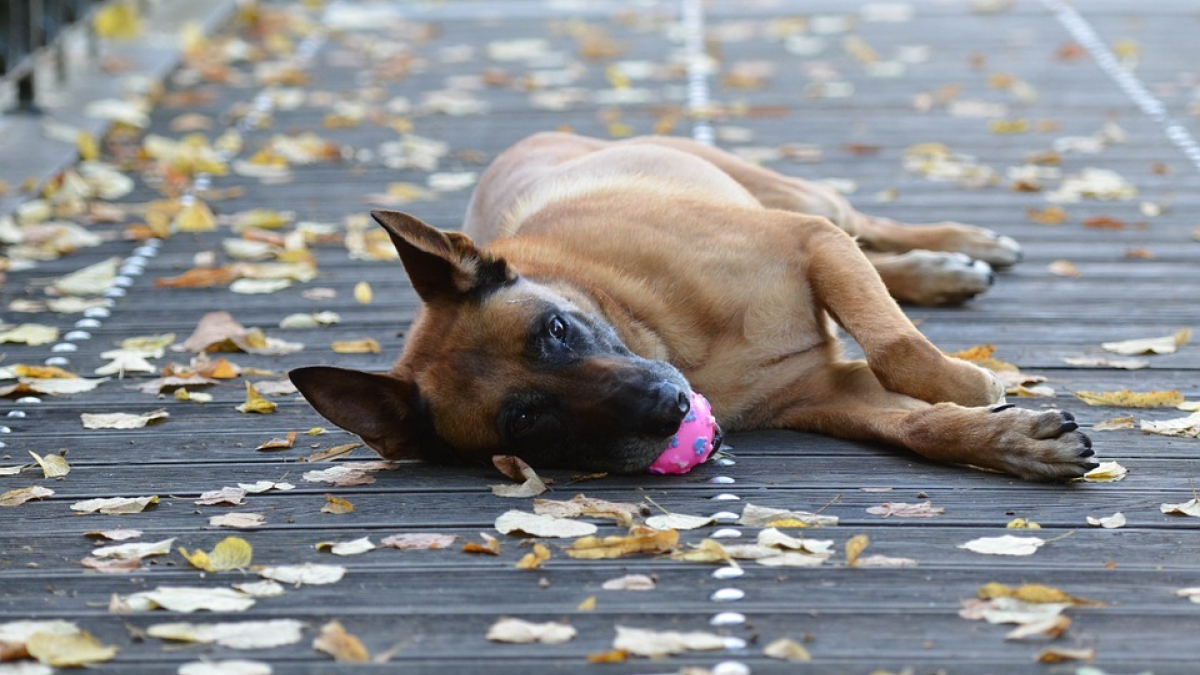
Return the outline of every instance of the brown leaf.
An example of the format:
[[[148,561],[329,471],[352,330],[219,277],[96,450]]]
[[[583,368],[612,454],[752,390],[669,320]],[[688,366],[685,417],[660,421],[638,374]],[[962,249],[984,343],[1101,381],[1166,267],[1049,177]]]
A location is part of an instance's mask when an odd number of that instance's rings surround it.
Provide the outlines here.
[[[429,533],[414,533],[410,534],[398,534],[384,538],[380,543],[380,547],[390,547],[402,550],[432,550],[449,548],[456,539],[456,535]]]
[[[551,558],[551,552],[547,547],[540,543],[535,543],[532,551],[521,558],[516,565],[516,569],[540,569],[542,564]]]
[[[519,485],[491,485],[493,494],[500,497],[519,498],[532,497],[544,493],[547,489],[546,484],[529,465],[518,457],[505,455],[497,455],[492,458],[494,466],[509,478],[520,483]]]
[[[1117,407],[1150,408],[1175,407],[1184,401],[1185,396],[1178,390],[1163,391],[1136,392],[1126,389],[1104,392],[1079,391],[1075,393],[1076,397],[1091,406],[1110,406]]]
[[[634,554],[659,554],[672,552],[678,546],[679,534],[674,530],[660,531],[644,527],[633,527],[628,536],[612,536],[601,538],[589,536],[577,540],[566,550],[569,557],[580,559],[602,559],[617,558]]]
[[[347,632],[339,621],[333,620],[322,626],[318,637],[314,639],[313,648],[318,651],[328,654],[337,662],[346,662],[365,663],[370,661],[370,654],[359,638]]]
[[[321,510],[322,513],[338,514],[344,514],[354,512],[355,508],[353,504],[347,500],[335,496],[331,494],[325,494],[326,503]]]
[[[500,544],[499,540],[487,533],[479,533],[485,543],[467,542],[464,546],[462,550],[467,553],[495,555],[499,555],[500,551]]]
[[[0,494],[0,507],[13,507],[21,505],[33,499],[40,499],[52,496],[55,491],[37,485],[28,487],[10,490]]]
[[[1095,648],[1055,648],[1045,648],[1038,653],[1035,659],[1038,663],[1062,663],[1072,661],[1091,661],[1095,659]]]
[[[298,431],[290,431],[286,437],[282,438],[273,438],[263,443],[256,447],[256,451],[277,450],[288,449],[292,448],[298,435]]]

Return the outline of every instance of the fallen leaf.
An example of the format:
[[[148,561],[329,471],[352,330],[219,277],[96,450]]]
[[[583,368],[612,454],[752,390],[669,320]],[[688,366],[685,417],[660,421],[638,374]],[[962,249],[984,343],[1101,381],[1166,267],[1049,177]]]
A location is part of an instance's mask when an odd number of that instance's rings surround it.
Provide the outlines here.
[[[1107,419],[1096,423],[1092,426],[1092,431],[1107,431],[1125,429],[1132,429],[1135,425],[1135,418],[1131,416],[1124,416]]]
[[[1031,638],[1046,639],[1052,640],[1062,636],[1070,626],[1072,622],[1070,618],[1064,615],[1060,615],[1040,620],[1022,624],[1005,635],[1005,640],[1022,640]]]
[[[767,507],[763,507],[747,503],[738,522],[743,526],[760,527],[765,526],[780,527],[779,521],[793,521],[786,527],[819,527],[836,526],[839,522],[837,517],[824,515],[802,511],[792,511]]]
[[[532,497],[542,494],[548,489],[545,483],[530,466],[518,457],[506,455],[497,455],[492,457],[493,465],[504,474],[515,481],[521,481],[516,485],[502,484],[490,486],[493,494],[498,497],[515,498],[525,498]]]
[[[269,481],[258,481],[254,483],[239,483],[238,487],[250,494],[259,494],[267,492],[271,490],[288,491],[295,489],[296,486],[290,483]]]
[[[189,623],[171,623],[150,625],[146,630],[146,635],[171,641],[214,644],[234,649],[265,649],[298,643],[302,638],[305,625],[302,621],[288,619],[275,620],[195,624]]]
[[[1081,273],[1074,263],[1068,260],[1054,260],[1047,266],[1047,270],[1050,274],[1061,277],[1074,278],[1079,278]]]
[[[946,510],[942,507],[933,507],[929,500],[919,504],[893,503],[889,502],[884,504],[866,509],[867,513],[881,516],[885,518],[894,516],[899,517],[926,518],[944,514]]]
[[[657,530],[691,530],[706,526],[713,523],[712,517],[698,516],[674,513],[669,513],[664,515],[653,516],[646,519],[645,524]]]
[[[216,527],[227,527],[237,529],[248,529],[260,527],[265,524],[265,515],[256,513],[231,513],[223,515],[209,517],[209,525]]]
[[[184,586],[170,587],[160,586],[153,590],[140,592],[121,597],[121,601],[134,611],[150,611],[157,608],[180,613],[191,613],[199,611],[222,612],[243,612],[257,603],[255,599],[231,588],[188,587]]]
[[[239,412],[246,413],[268,414],[276,411],[277,404],[261,396],[251,383],[247,380],[246,385],[246,400],[242,405],[235,407]]]
[[[279,582],[298,586],[305,585],[325,585],[335,583],[341,580],[346,572],[343,566],[307,563],[298,565],[267,566],[258,571],[261,577]]]
[[[302,461],[311,463],[326,462],[342,456],[347,455],[354,450],[363,446],[363,444],[358,442],[352,442],[331,447],[311,454],[305,457]],[[349,474],[343,479],[327,481],[337,484],[343,484],[345,480],[349,480]],[[357,472],[365,474],[361,469],[356,469]],[[366,482],[374,482],[373,478]]]
[[[484,543],[468,542],[463,546],[463,552],[475,554],[500,555],[500,544],[499,540],[489,534],[481,532],[480,535]]]
[[[398,534],[384,538],[380,543],[380,547],[389,547],[401,550],[432,550],[449,548],[457,538],[455,535],[428,533],[414,533],[410,534]]]
[[[50,633],[35,633],[25,640],[25,648],[29,655],[43,664],[55,667],[76,667],[109,661],[118,654],[118,647],[105,645],[85,630],[65,635]]]
[[[61,295],[76,296],[97,296],[102,294],[110,288],[115,281],[120,261],[116,256],[103,261],[83,268],[60,278],[53,282],[50,287]]]
[[[539,569],[543,563],[551,558],[551,553],[549,549],[540,543],[535,543],[532,551],[521,558],[516,565],[516,569]]]
[[[869,567],[878,568],[903,568],[919,566],[919,561],[914,559],[898,557],[892,557],[881,555],[872,555],[858,558],[855,566],[861,568]]]
[[[498,620],[487,631],[486,637],[489,641],[520,644],[536,643],[549,644],[560,644],[572,640],[576,634],[576,630],[570,625],[556,622],[534,623],[515,618],[506,617]]]
[[[140,570],[142,566],[142,558],[130,558],[126,559],[114,558],[103,559],[91,557],[87,557],[80,561],[83,566],[103,574],[123,573],[129,573]]]
[[[196,661],[185,663],[179,666],[177,675],[272,675],[274,671],[270,664],[260,661],[233,659],[215,660]]]
[[[1115,529],[1125,526],[1126,522],[1126,518],[1120,511],[1110,516],[1097,518],[1092,516],[1087,516],[1086,521],[1091,525],[1101,527],[1105,529]]]
[[[1040,530],[1041,528],[1040,524],[1023,518],[1015,518],[1006,524],[1006,529],[1018,529],[1022,530],[1026,529],[1031,530]]]
[[[271,580],[262,580],[255,582],[247,582],[232,584],[233,588],[251,597],[260,598],[278,597],[287,593],[283,586],[276,582]]]
[[[1200,587],[1193,588],[1186,588],[1175,591],[1176,596],[1190,599],[1194,603],[1200,604]]]
[[[176,538],[171,538],[156,542],[137,542],[100,547],[93,550],[91,555],[96,558],[103,559],[138,559],[169,554]]]
[[[653,578],[645,575],[637,574],[632,574],[621,577],[607,580],[600,586],[604,590],[618,591],[616,590],[631,591],[650,591],[656,589],[656,583]]]
[[[166,420],[170,415],[164,408],[151,412],[138,414],[124,413],[110,413],[102,414],[84,413],[80,415],[84,428],[89,429],[120,429],[124,430],[137,429]]]
[[[1147,408],[1176,407],[1184,401],[1184,395],[1179,391],[1175,390],[1140,392],[1136,392],[1126,389],[1104,392],[1079,391],[1075,392],[1075,396],[1090,406],[1101,406]]]
[[[870,541],[868,536],[860,534],[852,537],[848,540],[845,546],[846,556],[846,565],[852,567],[856,565],[859,558],[862,553],[869,545]]]
[[[282,438],[273,438],[261,444],[255,448],[258,451],[276,450],[289,449],[293,447],[298,434],[296,431],[290,431],[286,437]]]
[[[1181,347],[1191,341],[1191,328],[1181,328],[1172,335],[1168,336],[1102,343],[1101,347],[1108,351],[1128,356],[1147,354],[1157,354],[1161,355],[1174,353]]]
[[[319,634],[312,644],[313,649],[329,655],[337,662],[365,663],[370,661],[370,654],[360,639],[346,631],[342,624],[337,619],[322,625]]]
[[[0,507],[12,507],[21,505],[33,499],[40,499],[52,496],[54,492],[53,490],[39,486],[31,486],[31,487],[15,489],[0,494]]]
[[[43,457],[30,450],[29,453],[43,470],[44,477],[48,479],[55,478],[60,478],[69,474],[71,468],[66,460],[63,456],[55,454],[50,454]]]
[[[373,297],[373,293],[370,284],[364,281],[360,281],[355,286],[353,290],[353,295],[356,301],[361,304],[371,304]]]
[[[1160,505],[1160,511],[1165,514],[1189,516],[1200,518],[1200,499],[1194,498],[1186,502],[1173,504],[1169,503],[1164,503]]]
[[[1034,659],[1039,663],[1062,663],[1072,661],[1093,661],[1095,658],[1095,648],[1068,648],[1050,647],[1041,650]]]
[[[253,555],[252,546],[245,539],[230,536],[224,539],[216,545],[210,553],[198,549],[190,554],[185,548],[180,547],[179,552],[192,566],[207,572],[217,572],[246,569],[250,566]]]
[[[1128,472],[1125,467],[1114,461],[1115,462],[1101,462],[1099,466],[1085,473],[1082,480],[1086,482],[1116,482],[1124,479]]]
[[[528,513],[516,510],[509,510],[496,519],[495,528],[500,532],[504,534],[522,533],[530,536],[567,538],[591,535],[597,531],[597,527],[592,524],[550,516]]]
[[[375,478],[362,468],[345,464],[343,465],[335,466],[322,470],[309,471],[302,474],[302,479],[306,482],[320,482],[327,483],[340,487],[346,487],[371,484],[375,482]]]
[[[806,662],[811,661],[811,656],[807,649],[797,642],[789,638],[779,638],[769,643],[765,646],[763,651],[764,655],[770,658],[795,662]]]
[[[355,512],[355,507],[351,502],[345,499],[337,497],[331,494],[325,494],[326,503],[322,508],[320,512],[340,515]]]
[[[1040,210],[1030,207],[1026,209],[1026,216],[1030,221],[1041,224],[1056,225],[1065,222],[1068,213],[1060,206],[1052,205]]]
[[[1170,436],[1189,438],[1200,438],[1200,413],[1194,413],[1187,417],[1156,421],[1142,420],[1140,428],[1142,432]]]
[[[126,515],[140,513],[150,506],[157,504],[159,500],[158,495],[133,498],[100,498],[81,501],[71,505],[71,510],[83,513],[98,513],[108,515]]]
[[[202,493],[198,499],[194,501],[195,504],[204,506],[211,505],[240,505],[245,502],[246,490],[239,487],[227,487],[216,490]]]
[[[671,559],[707,564],[735,564],[730,554],[723,545],[712,539],[703,539],[699,544],[691,545],[688,549],[671,553]]]
[[[86,532],[85,536],[98,539],[105,539],[113,541],[120,541],[137,538],[143,534],[141,530],[131,529],[111,529],[113,530],[96,531]]]
[[[314,546],[318,551],[329,552],[335,555],[343,556],[358,555],[374,550],[377,547],[371,542],[369,537],[363,537],[355,540],[340,542],[319,542]]]
[[[979,538],[958,546],[958,548],[966,549],[973,552],[990,555],[1027,556],[1036,552],[1038,548],[1045,544],[1045,540],[1037,537],[1020,537],[1009,535]]]
[[[565,518],[584,516],[611,519],[626,527],[632,525],[632,517],[641,513],[641,508],[637,504],[612,502],[600,499],[587,497],[581,493],[566,501],[560,501],[544,499],[534,499],[534,512],[539,514]]]
[[[377,354],[381,352],[381,348],[378,342],[372,338],[364,338],[357,340],[335,341],[331,344],[331,348],[335,353],[346,354],[359,354],[364,353]]]
[[[634,655],[653,658],[659,658],[689,651],[709,651],[725,649],[727,645],[727,639],[722,636],[710,633],[695,631],[691,632],[657,631],[617,625],[613,649],[622,650]]]
[[[589,536],[576,540],[567,550],[568,557],[580,559],[611,559],[633,554],[656,554],[669,553],[677,547],[679,538],[678,532],[673,530],[661,531],[643,527],[633,527],[628,536],[611,536],[600,538]]]
[[[58,339],[59,333],[57,328],[50,326],[26,323],[0,332],[0,343],[21,343],[33,346],[39,346],[51,343]]]

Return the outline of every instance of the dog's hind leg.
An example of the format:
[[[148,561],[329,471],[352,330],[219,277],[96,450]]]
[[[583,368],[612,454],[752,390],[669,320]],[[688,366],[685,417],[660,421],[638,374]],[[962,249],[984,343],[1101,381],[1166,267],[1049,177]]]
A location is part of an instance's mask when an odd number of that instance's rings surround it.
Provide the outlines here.
[[[1081,432],[1070,413],[1055,410],[1039,412],[1006,406],[968,408],[951,403],[932,404],[888,390],[876,379],[874,371],[861,361],[836,362],[796,386],[809,393],[815,386],[823,392],[822,400],[815,406],[807,393],[803,402],[782,410],[777,421],[787,428],[821,433],[845,439],[880,442],[905,447],[933,460],[968,465],[1007,473],[1031,480],[1060,480],[1079,477],[1093,466],[1091,441]]]
[[[1003,388],[990,372],[961,360],[946,356],[918,331],[892,298],[871,264],[852,238],[824,220],[788,214],[780,215],[794,220],[801,250],[798,263],[818,304],[863,347],[869,366],[881,384],[889,390],[931,403],[952,402],[968,406],[982,406],[1003,400]]]

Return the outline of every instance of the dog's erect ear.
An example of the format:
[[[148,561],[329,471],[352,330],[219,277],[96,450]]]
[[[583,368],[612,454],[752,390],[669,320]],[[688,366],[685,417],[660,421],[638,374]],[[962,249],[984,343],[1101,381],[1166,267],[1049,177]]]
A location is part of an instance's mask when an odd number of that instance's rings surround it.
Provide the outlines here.
[[[480,251],[469,237],[461,233],[441,231],[410,215],[394,211],[376,210],[371,212],[372,217],[387,230],[417,293],[427,303],[442,299],[453,299],[513,280],[515,276],[502,258],[494,258]]]
[[[434,459],[426,455],[432,448],[422,447],[424,421],[420,419],[418,390],[414,383],[392,376],[332,367],[316,366],[294,369],[287,374],[303,396],[324,417],[338,426],[359,436],[383,458],[392,460],[407,459]]]

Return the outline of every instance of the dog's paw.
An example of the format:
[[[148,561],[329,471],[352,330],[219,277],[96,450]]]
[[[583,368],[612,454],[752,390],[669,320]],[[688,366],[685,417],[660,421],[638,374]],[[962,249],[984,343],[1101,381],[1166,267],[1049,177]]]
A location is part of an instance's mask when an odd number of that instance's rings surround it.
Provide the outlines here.
[[[1057,410],[1041,412],[1020,409],[1005,405],[991,409],[989,422],[1002,426],[1004,430],[998,436],[996,468],[1024,479],[1039,481],[1059,481],[1080,478],[1088,471],[1099,465],[1093,461],[1094,452],[1090,438],[1078,430],[1078,426],[1072,413]]]
[[[914,250],[896,256],[894,264],[903,281],[900,288],[889,287],[900,301],[922,305],[947,305],[960,304],[987,291],[995,281],[995,276],[989,264],[960,253],[919,250]]]
[[[1022,259],[1023,253],[1019,244],[1010,237],[1001,235],[991,230],[974,226],[951,222],[937,224],[948,231],[945,240],[946,248],[940,249],[963,253],[973,259],[985,262],[994,267],[1001,268],[1011,267]]]

